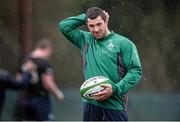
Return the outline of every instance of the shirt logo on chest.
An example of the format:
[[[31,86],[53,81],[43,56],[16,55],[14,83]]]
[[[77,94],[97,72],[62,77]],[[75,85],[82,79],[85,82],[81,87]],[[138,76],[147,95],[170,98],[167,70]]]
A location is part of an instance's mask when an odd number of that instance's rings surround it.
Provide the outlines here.
[[[109,50],[112,50],[114,46],[114,45],[111,40],[110,40],[107,46]]]

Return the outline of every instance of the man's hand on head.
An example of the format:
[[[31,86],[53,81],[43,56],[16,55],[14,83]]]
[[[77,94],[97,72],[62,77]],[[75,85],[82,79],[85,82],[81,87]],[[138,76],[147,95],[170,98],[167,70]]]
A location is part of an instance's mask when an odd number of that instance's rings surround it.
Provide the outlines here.
[[[107,13],[104,9],[103,13],[104,12],[106,16],[106,20],[108,23],[109,19],[109,16],[108,11]]]

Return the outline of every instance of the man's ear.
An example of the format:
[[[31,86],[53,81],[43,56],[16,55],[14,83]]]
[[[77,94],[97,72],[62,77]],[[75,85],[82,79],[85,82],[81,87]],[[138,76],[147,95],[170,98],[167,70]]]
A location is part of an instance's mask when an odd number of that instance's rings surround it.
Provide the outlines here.
[[[106,17],[105,23],[109,24],[108,23],[109,21],[109,17]]]
[[[107,18],[105,21],[104,21],[107,26],[109,22],[109,21]]]

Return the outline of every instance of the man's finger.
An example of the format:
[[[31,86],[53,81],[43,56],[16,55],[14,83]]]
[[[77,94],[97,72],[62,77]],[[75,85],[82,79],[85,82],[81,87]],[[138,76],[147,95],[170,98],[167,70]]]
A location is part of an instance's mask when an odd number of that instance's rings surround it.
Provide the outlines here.
[[[99,92],[95,94],[93,95],[95,96],[101,96],[107,93],[105,90],[103,90]]]
[[[112,85],[108,84],[100,84],[101,87],[106,88],[110,87]]]
[[[105,14],[108,19],[109,17],[109,16],[108,12],[104,11],[103,11]]]
[[[106,98],[105,95],[103,95],[98,97],[94,100],[100,101],[105,99]]]

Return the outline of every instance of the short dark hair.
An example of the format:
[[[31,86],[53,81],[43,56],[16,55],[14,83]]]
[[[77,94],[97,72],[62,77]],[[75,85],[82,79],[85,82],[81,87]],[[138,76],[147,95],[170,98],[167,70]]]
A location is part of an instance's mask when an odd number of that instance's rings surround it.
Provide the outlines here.
[[[91,19],[95,19],[99,16],[101,16],[101,17],[105,22],[106,20],[106,15],[102,9],[98,7],[92,7],[88,9],[87,8],[86,16],[87,14],[87,18]]]
[[[36,48],[46,49],[49,48],[53,48],[53,46],[50,40],[51,39],[46,38],[41,39],[36,45]]]

